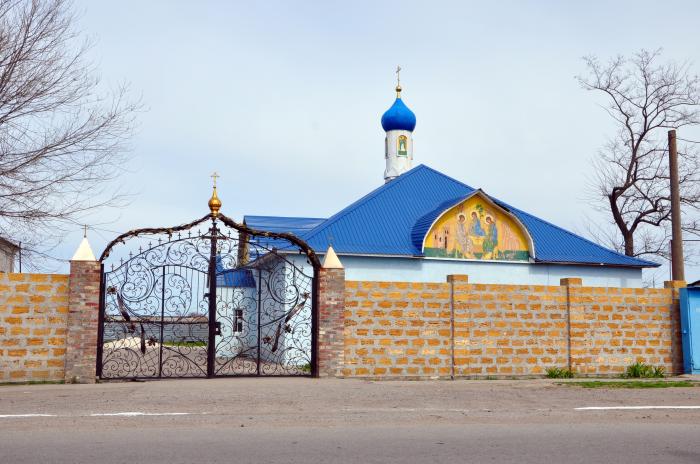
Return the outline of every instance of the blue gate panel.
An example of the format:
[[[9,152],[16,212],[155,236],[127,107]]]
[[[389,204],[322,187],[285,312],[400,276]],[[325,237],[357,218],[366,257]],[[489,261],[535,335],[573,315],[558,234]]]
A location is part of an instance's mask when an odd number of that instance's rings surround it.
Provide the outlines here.
[[[684,372],[690,374],[700,374],[700,288],[689,287],[680,290],[681,329],[682,337]]]

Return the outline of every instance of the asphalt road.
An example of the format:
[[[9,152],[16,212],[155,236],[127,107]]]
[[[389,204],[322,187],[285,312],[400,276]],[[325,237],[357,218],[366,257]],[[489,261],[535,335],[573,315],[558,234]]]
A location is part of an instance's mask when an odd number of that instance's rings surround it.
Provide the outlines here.
[[[646,389],[642,390],[590,389],[557,385],[551,381],[370,382],[351,380],[267,379],[220,379],[89,385],[0,386],[0,463],[176,463],[353,462],[372,463],[415,462],[582,463],[601,462],[630,463],[700,463],[700,409],[673,409],[669,407],[700,406],[700,388]],[[578,410],[583,407],[646,407],[650,405],[669,409]]]

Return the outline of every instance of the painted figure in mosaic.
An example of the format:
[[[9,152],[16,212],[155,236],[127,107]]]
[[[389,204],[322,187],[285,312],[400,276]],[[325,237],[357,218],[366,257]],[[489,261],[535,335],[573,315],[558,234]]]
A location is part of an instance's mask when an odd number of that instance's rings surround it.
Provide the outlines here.
[[[457,242],[460,246],[463,257],[473,257],[473,245],[471,240],[467,232],[466,221],[466,216],[462,213],[458,214],[457,237]]]
[[[510,250],[517,250],[521,248],[520,238],[512,228],[502,225],[498,233],[499,245],[498,249],[503,251]]]
[[[483,250],[484,254],[483,257],[487,259],[491,259],[496,258],[494,254],[495,250],[498,245],[498,232],[496,224],[490,216],[486,216],[486,235],[483,244]]]
[[[471,220],[469,228],[469,235],[475,236],[477,237],[481,237],[485,235],[485,233],[482,227],[481,222],[477,214],[474,210],[471,214]]]

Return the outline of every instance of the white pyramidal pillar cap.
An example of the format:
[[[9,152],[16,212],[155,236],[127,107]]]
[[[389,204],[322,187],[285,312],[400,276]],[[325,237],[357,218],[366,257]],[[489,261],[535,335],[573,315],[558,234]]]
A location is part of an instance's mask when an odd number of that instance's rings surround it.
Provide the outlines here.
[[[71,261],[96,261],[96,259],[88,240],[87,237],[84,237],[72,258]]]
[[[329,246],[324,258],[322,265],[323,269],[343,269],[344,267],[339,259],[332,246]]]

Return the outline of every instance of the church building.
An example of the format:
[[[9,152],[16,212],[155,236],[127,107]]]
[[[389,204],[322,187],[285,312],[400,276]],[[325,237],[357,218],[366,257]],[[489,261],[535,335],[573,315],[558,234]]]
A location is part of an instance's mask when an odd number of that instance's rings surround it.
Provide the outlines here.
[[[448,274],[467,274],[472,283],[495,283],[557,285],[562,277],[579,277],[589,286],[642,287],[642,268],[657,267],[656,263],[623,255],[532,215],[463,182],[422,164],[414,167],[413,133],[416,126],[416,116],[403,101],[399,82],[394,103],[382,116],[381,123],[386,134],[384,149],[385,159],[384,184],[328,218],[244,216],[245,224],[254,229],[295,233],[322,256],[331,245],[343,263],[347,280],[431,282],[444,282]],[[303,258],[290,252],[289,259],[301,262]]]

